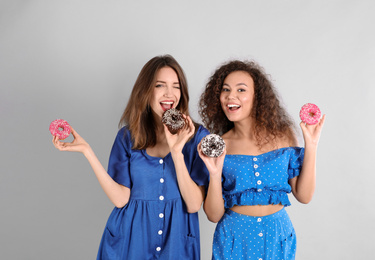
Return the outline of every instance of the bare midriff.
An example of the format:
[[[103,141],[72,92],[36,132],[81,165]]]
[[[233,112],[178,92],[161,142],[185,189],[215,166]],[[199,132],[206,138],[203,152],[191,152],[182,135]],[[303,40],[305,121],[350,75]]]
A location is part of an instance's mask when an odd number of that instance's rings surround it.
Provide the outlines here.
[[[236,205],[229,209],[237,213],[250,216],[264,216],[272,214],[277,212],[283,208],[284,206],[280,204],[275,205],[271,204],[272,205],[262,205],[246,206],[248,205],[240,206]]]

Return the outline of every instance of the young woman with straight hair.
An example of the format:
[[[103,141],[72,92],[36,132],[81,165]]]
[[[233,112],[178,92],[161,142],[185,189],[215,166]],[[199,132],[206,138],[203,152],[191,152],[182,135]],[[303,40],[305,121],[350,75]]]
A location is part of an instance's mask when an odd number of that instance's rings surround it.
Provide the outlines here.
[[[197,151],[197,146],[202,138],[208,134],[207,130],[190,119],[188,108],[189,97],[187,83],[183,70],[171,55],[154,57],[144,65],[135,83],[127,105],[120,121],[121,128],[115,139],[109,160],[108,171],[104,169],[87,142],[72,129],[74,140],[70,143],[61,142],[54,136],[53,142],[57,149],[64,151],[75,151],[83,153],[91,165],[98,180],[104,191],[115,206],[109,218],[102,237],[97,259],[200,259],[200,246],[198,217],[197,212],[200,208],[205,195],[204,186],[208,184],[208,172]],[[188,125],[173,136],[161,121],[163,113],[170,108],[177,108],[185,115]]]

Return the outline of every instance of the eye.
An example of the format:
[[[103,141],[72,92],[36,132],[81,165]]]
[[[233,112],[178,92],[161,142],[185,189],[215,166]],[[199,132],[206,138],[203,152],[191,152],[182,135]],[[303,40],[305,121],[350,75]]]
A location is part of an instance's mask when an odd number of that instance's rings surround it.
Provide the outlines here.
[[[174,85],[173,88],[180,89],[180,85]]]
[[[242,88],[241,88],[237,90],[239,91],[237,92],[245,92],[246,90]]]
[[[157,84],[155,87],[157,88],[162,87],[164,86],[161,84]]]
[[[230,91],[229,88],[225,87],[223,87],[221,91],[224,92],[229,92]]]

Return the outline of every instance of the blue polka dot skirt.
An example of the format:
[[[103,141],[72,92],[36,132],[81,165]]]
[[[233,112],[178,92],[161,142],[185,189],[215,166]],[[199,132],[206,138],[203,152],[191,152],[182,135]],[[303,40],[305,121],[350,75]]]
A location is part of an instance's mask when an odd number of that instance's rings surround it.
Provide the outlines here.
[[[217,225],[214,236],[213,247],[213,254],[212,259],[217,260],[227,260],[232,259],[239,260],[243,259],[252,260],[291,260],[295,259],[296,245],[296,237],[294,229],[290,219],[285,209],[283,209],[273,214],[261,217],[249,216],[237,213],[227,209],[224,215]]]

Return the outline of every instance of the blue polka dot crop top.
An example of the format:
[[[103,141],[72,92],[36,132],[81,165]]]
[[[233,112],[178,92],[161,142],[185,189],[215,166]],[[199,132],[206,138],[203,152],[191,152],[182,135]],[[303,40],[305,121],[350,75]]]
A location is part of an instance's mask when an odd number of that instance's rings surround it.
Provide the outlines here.
[[[225,208],[230,208],[236,205],[258,205],[281,204],[285,206],[291,205],[287,194],[291,192],[291,187],[287,181],[299,175],[302,166],[304,155],[304,148],[298,147],[285,147],[255,156],[249,155],[245,155],[227,154],[225,158],[223,169],[223,179],[222,183],[223,191],[223,196],[225,203]]]

